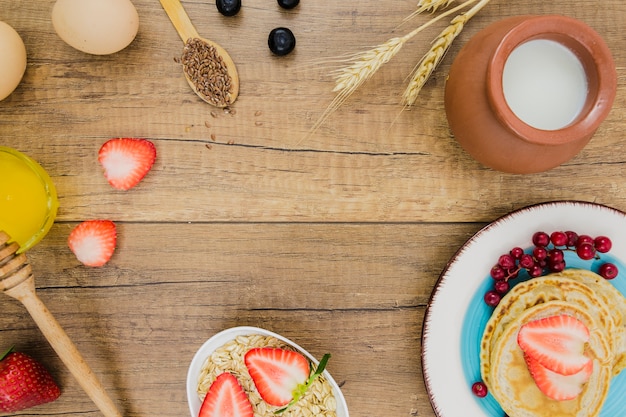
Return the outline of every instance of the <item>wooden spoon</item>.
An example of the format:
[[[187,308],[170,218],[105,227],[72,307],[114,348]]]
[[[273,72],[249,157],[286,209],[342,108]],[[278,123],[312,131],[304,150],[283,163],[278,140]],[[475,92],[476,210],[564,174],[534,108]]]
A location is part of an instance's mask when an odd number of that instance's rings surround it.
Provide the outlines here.
[[[220,99],[222,97],[208,96],[200,91],[198,84],[191,79],[186,70],[184,72],[187,80],[189,84],[199,97],[208,103],[217,107],[226,107],[235,102],[239,92],[239,79],[237,70],[233,60],[224,48],[212,41],[200,37],[179,0],[160,0],[161,4],[186,46],[190,39],[199,39],[207,45],[214,47],[218,55],[222,60],[227,70],[227,73],[230,78],[230,89],[227,100]],[[183,62],[184,70],[186,64]]]
[[[63,362],[95,404],[106,417],[121,417],[120,413],[93,372],[89,367],[65,332],[36,294],[32,269],[24,253],[16,254],[20,246],[15,242],[9,244],[10,237],[4,232],[0,230],[0,290],[21,302],[26,308],[50,344]]]

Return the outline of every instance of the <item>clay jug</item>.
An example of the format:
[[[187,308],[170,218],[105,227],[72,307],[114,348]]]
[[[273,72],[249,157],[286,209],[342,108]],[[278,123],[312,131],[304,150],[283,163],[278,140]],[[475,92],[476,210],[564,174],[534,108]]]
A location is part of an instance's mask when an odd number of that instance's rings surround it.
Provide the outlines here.
[[[516,16],[499,21],[487,27],[475,35],[460,51],[452,64],[445,89],[445,107],[449,125],[457,141],[472,157],[486,166],[499,171],[522,174],[546,171],[571,159],[587,144],[612,107],[616,92],[617,76],[614,61],[606,44],[598,33],[581,21],[560,15]],[[503,85],[503,73],[507,60],[516,47],[532,40],[545,40],[557,42],[573,53],[580,62],[586,83],[586,94],[581,101],[580,110],[567,125],[553,129],[538,128],[522,120],[510,107],[505,96]]]

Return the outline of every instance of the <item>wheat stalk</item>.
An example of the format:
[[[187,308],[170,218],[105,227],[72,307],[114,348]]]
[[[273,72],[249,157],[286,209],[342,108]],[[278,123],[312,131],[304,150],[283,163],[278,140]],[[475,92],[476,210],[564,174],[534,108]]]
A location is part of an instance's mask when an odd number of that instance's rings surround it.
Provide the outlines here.
[[[441,19],[462,9],[479,0],[467,0],[466,2],[434,18],[401,37],[396,37],[389,40],[384,43],[364,52],[358,53],[351,57],[355,62],[334,72],[336,84],[333,90],[335,92],[339,91],[341,96],[345,95],[346,98],[368,79],[372,77],[377,70],[397,54],[404,44],[420,32]]]
[[[438,65],[454,40],[462,30],[465,24],[469,20],[491,0],[466,0],[461,4],[446,11],[401,37],[395,37],[369,50],[351,55],[346,58],[336,60],[340,62],[352,62],[352,63],[331,73],[335,76],[335,86],[333,90],[337,94],[306,135],[300,140],[298,144],[312,135],[327,119],[334,112],[366,81],[372,77],[382,66],[388,62],[399,52],[403,45],[420,32],[436,22],[473,4],[470,10],[455,17],[447,28],[440,33],[427,53],[420,61],[403,96],[404,105],[413,105],[421,89]],[[434,12],[440,8],[445,8],[456,0],[419,0],[417,10],[409,18],[425,11]]]
[[[438,36],[433,43],[430,49],[423,57],[418,64],[403,95],[403,100],[405,105],[409,106],[413,105],[419,93],[426,82],[430,77],[445,55],[454,40],[461,32],[467,22],[491,0],[481,0],[465,13],[459,15],[452,19],[449,26],[444,29]]]
[[[362,84],[373,76],[379,69],[396,55],[404,45],[407,42],[420,32],[440,20],[464,8],[479,0],[467,0],[462,4],[445,12],[425,23],[401,37],[395,37],[369,50],[349,56],[345,61],[353,61],[352,63],[333,72],[335,76],[335,86],[333,91],[338,93],[310,130],[309,135],[319,128],[331,114],[345,102]],[[427,0],[441,3],[453,1],[454,0]]]

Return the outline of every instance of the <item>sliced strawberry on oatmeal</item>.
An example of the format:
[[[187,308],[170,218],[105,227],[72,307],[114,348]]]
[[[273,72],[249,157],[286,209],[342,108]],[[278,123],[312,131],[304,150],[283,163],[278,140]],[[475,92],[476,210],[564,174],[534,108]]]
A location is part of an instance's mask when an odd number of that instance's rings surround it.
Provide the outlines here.
[[[588,329],[583,322],[569,315],[557,315],[531,321],[520,328],[517,338],[518,344],[525,354],[541,364],[545,368],[562,375],[571,375],[577,373],[587,366],[591,359],[584,355],[585,345],[589,340],[590,335]]]
[[[204,399],[199,412],[199,417],[253,417],[254,414],[252,406],[242,387],[236,377],[232,373],[225,372],[217,376],[217,377],[210,387]]]
[[[323,372],[331,354],[325,354],[313,372],[313,366],[306,357],[298,352],[286,349],[267,347],[250,349],[244,356],[245,364],[257,390],[264,401],[270,405],[283,406],[274,413],[281,413],[301,399],[313,383]]]
[[[110,184],[115,188],[122,190],[127,190],[133,187],[139,183],[151,169],[156,159],[156,149],[153,143],[145,139],[129,138],[115,138],[104,143],[100,149],[98,155],[98,160],[104,169],[104,174]]]
[[[68,246],[80,262],[87,266],[96,267],[102,266],[109,261],[116,247],[117,233],[115,224],[109,220],[88,220],[79,224],[73,229],[68,238]]]
[[[251,377],[259,393],[266,403],[276,406],[283,406],[289,403],[294,397],[294,393],[298,386],[306,383],[310,373],[309,361],[300,353],[289,350],[277,348],[253,348],[247,352],[244,358],[245,363]]]

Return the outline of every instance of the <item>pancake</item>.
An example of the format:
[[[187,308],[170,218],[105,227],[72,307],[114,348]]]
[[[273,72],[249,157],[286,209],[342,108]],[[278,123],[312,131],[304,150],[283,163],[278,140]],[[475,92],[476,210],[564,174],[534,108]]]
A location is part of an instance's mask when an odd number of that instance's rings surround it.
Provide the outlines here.
[[[607,356],[606,347],[610,345],[609,335],[601,329],[594,328],[596,321],[584,308],[566,301],[548,301],[536,305],[527,309],[513,319],[504,330],[490,355],[489,380],[488,389],[508,415],[514,417],[593,417],[598,416],[608,393],[612,374],[611,355]],[[589,343],[586,344],[585,355],[593,360],[593,370],[590,378],[584,385],[582,393],[572,400],[556,401],[549,398],[538,389],[528,370],[523,353],[517,342],[517,335],[522,325],[537,319],[562,314],[567,314],[583,322],[591,331]]]
[[[494,310],[485,328],[481,342],[481,374],[484,382],[489,386],[490,370],[492,361],[491,356],[500,339],[510,326],[514,322],[527,310],[536,306],[553,301],[564,301],[579,308],[588,313],[591,318],[588,329],[599,329],[608,335],[614,334],[615,324],[609,308],[591,287],[575,279],[561,276],[548,275],[543,277],[534,278],[518,284],[509,291]],[[615,342],[609,336],[608,340],[604,339],[598,340],[598,349],[603,349],[602,358],[614,360]]]
[[[562,272],[551,275],[557,277],[563,277],[578,280],[593,289],[596,294],[601,298],[608,307],[614,323],[613,335],[615,352],[614,375],[619,374],[622,370],[626,368],[626,298],[608,281],[599,275],[587,270],[577,269],[567,269]]]

